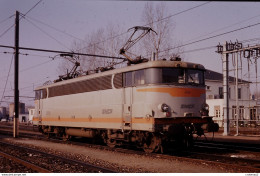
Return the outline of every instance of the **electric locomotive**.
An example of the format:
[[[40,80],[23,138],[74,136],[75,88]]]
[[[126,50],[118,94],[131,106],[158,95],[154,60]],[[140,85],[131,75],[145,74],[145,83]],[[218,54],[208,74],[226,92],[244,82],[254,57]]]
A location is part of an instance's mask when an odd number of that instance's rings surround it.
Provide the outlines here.
[[[208,106],[206,102],[204,75],[205,70],[203,65],[179,61],[162,61],[150,61],[127,67],[78,77],[73,79],[66,80],[43,86],[36,88],[35,112],[33,121],[43,133],[48,135],[53,134],[60,136],[67,140],[74,136],[78,136],[92,138],[100,138],[106,143],[111,146],[127,143],[132,143],[148,152],[160,151],[176,142],[183,145],[188,146],[192,145],[193,134],[203,135],[202,124],[213,124],[212,118],[208,116]]]
[[[67,140],[75,136],[99,139],[111,147],[124,144],[131,144],[144,149],[147,152],[158,152],[175,146],[188,147],[192,146],[193,138],[193,134],[201,135],[205,134],[202,126],[214,127],[210,131],[215,131],[219,128],[214,128],[215,124],[208,115],[208,106],[206,103],[206,95],[204,75],[205,69],[202,65],[193,63],[183,62],[178,58],[170,61],[162,60],[153,61],[139,57],[133,59],[126,54],[127,50],[145,35],[151,31],[156,32],[149,28],[136,26],[134,32],[124,47],[120,50],[120,54],[124,55],[128,61],[128,66],[120,69],[100,69],[98,73],[78,76],[78,74],[73,73],[63,77],[51,84],[42,86],[36,88],[35,111],[33,123],[38,126],[40,131],[48,136],[55,135]],[[131,39],[137,30],[145,30],[137,39]],[[79,64],[77,61],[73,70],[75,71]]]

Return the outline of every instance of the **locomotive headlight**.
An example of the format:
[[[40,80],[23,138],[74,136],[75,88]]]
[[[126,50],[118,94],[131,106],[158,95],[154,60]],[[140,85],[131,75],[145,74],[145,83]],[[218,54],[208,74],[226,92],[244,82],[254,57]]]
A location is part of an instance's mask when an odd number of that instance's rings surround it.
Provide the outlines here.
[[[203,109],[207,111],[209,110],[209,105],[205,103],[202,105],[202,109]]]
[[[205,103],[202,105],[201,111],[200,112],[202,116],[208,116],[209,110],[209,105]]]
[[[159,106],[162,112],[168,112],[170,108],[167,104],[164,103],[160,105]]]

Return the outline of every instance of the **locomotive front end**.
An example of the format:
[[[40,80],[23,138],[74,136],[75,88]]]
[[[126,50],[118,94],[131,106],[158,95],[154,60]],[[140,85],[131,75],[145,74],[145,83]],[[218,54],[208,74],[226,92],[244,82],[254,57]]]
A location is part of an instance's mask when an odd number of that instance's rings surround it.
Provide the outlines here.
[[[203,124],[213,124],[212,118],[208,116],[209,107],[206,103],[206,94],[204,76],[205,69],[202,65],[183,62],[167,61],[161,61],[160,66],[161,67],[149,68],[145,70],[145,81],[146,85],[142,86],[136,87],[137,97],[144,97],[145,101],[143,109],[144,109],[144,116],[153,118],[154,122],[153,130],[155,137],[161,139],[160,143],[167,143],[176,142],[181,143],[188,147],[192,145],[193,134],[201,135],[204,134],[202,127]]]

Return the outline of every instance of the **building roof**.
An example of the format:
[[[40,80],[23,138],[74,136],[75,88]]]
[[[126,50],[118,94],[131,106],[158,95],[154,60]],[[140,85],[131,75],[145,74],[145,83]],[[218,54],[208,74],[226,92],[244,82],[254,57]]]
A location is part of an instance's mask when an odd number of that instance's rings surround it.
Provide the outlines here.
[[[223,74],[221,73],[216,72],[211,70],[207,70],[206,68],[205,76],[205,80],[208,81],[216,81],[223,82]],[[231,76],[229,76],[229,82],[235,82],[236,78]],[[238,78],[238,82],[241,83],[241,82],[244,83],[252,83],[250,82],[245,80],[239,79]]]

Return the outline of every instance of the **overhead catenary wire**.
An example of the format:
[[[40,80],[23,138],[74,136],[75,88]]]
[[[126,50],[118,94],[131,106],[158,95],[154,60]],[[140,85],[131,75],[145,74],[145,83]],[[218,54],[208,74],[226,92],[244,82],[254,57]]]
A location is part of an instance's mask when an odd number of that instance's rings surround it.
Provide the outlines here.
[[[215,44],[214,46],[211,46],[199,48],[189,50],[181,51],[180,54],[190,53],[191,52],[195,52],[207,50],[216,48]],[[252,41],[260,40],[260,38],[255,38],[251,39],[248,39],[240,41],[237,41],[241,43],[246,43]],[[165,55],[160,56],[163,57],[167,55],[169,54],[167,54]],[[241,64],[242,66],[242,63]]]
[[[28,19],[26,18],[25,18],[28,22],[43,33],[54,40],[59,44],[67,49],[71,50],[68,48],[70,47],[68,47],[54,37],[46,32],[41,28],[39,27]]]
[[[15,26],[15,23],[13,24],[6,30],[0,35],[0,38],[3,36],[11,29]],[[24,16],[25,16],[39,4],[42,0],[41,0],[38,2],[31,8],[26,12]],[[10,17],[14,16],[16,15],[13,15]],[[21,18],[18,19],[21,20]]]
[[[260,16],[260,14],[257,15],[249,18],[248,18],[244,20],[242,20],[238,22],[232,24],[218,29],[203,35],[201,35],[193,39],[187,41],[187,42],[198,39],[199,38],[209,35],[222,30],[229,28],[238,24],[240,24],[255,18]]]
[[[195,6],[184,10],[168,16],[156,21],[152,22],[153,23],[155,23],[165,20],[174,16],[176,16],[189,11],[205,5],[211,2],[211,1],[207,2],[206,2],[202,4],[198,5]],[[119,37],[128,33],[128,31],[126,32],[124,32],[118,35],[113,36],[106,39],[102,41],[98,42],[94,44],[92,44],[89,46],[81,48],[80,50],[82,50],[89,47],[93,45],[96,45],[107,41],[115,38]],[[148,23],[148,24],[143,25],[143,26],[147,26],[148,25],[152,23]]]
[[[15,16],[16,15],[12,15],[7,18],[0,21],[0,24],[3,23],[8,20]]]
[[[181,47],[186,46],[197,43],[207,40],[221,36],[231,33],[246,29],[252,27],[259,25],[260,25],[260,21],[259,23],[257,23],[243,27],[236,29],[226,32],[212,36],[198,40],[191,42],[185,44],[170,48],[167,49],[162,51],[159,51],[159,53],[164,52],[166,52],[170,50],[176,49]]]
[[[41,0],[39,0],[34,6],[27,11],[24,15],[25,16],[31,11],[41,2],[43,1]]]
[[[43,49],[35,48],[23,47],[19,47],[19,50],[28,50],[32,51],[45,52],[53,53],[66,54],[78,55],[89,56],[96,57],[105,58],[118,59],[125,60],[125,58],[119,57],[110,56],[100,55],[91,54],[83,53],[71,52],[65,51],[51,50]],[[0,47],[4,48],[8,48],[12,49],[16,48],[14,46],[0,45]]]
[[[158,20],[144,25],[144,26],[148,26],[148,25],[162,21],[167,19],[181,14],[197,8],[205,5],[209,3],[211,3],[211,1],[209,1],[198,5],[184,10],[168,16]]]
[[[79,40],[85,43],[88,42],[84,40],[77,37],[73,35],[68,33],[56,28],[57,27],[54,27],[41,21],[31,17],[26,16],[28,17],[24,17],[27,18],[28,18],[32,20],[42,24],[56,31],[64,34],[74,39]],[[57,42],[62,45],[64,45],[53,37],[51,36],[49,36],[52,38]],[[106,50],[99,47],[99,49],[109,53],[111,54],[111,52],[109,52]],[[39,30],[43,30],[41,28],[37,27]],[[89,46],[88,47],[94,46],[96,44]],[[65,46],[67,49],[69,48]],[[31,21],[30,21],[31,23],[33,22]],[[36,26],[35,23],[34,25]],[[81,48],[80,50],[82,50]],[[78,49],[77,51],[79,51]]]
[[[47,52],[54,53],[52,52],[57,53],[72,54],[81,55],[97,57],[109,58],[116,59],[122,59],[124,60],[126,58],[110,56],[98,55],[82,53],[78,53],[62,51],[50,50],[41,49],[33,48],[20,47],[19,49],[26,50]],[[195,52],[203,50],[211,49],[217,46],[210,46],[208,47],[199,48],[191,50],[183,51],[180,53],[184,53]],[[245,43],[254,40],[260,40],[260,38],[255,38],[251,39],[248,39],[240,41],[241,43]],[[47,56],[28,54],[22,54],[24,55],[29,55],[34,56],[45,57],[52,58],[51,56]],[[0,46],[0,47],[4,48],[8,48],[12,49],[14,48],[13,46],[1,45]],[[12,54],[12,52],[8,52],[4,51],[6,52],[0,52],[3,53],[8,54]],[[19,53],[21,54],[23,53]]]
[[[0,38],[4,36],[9,30],[15,26],[15,24],[12,25],[7,29],[0,35]]]
[[[35,54],[23,53],[19,52],[20,55],[29,56],[34,56],[46,58],[52,58],[54,57],[47,55],[49,56],[45,55],[39,55]],[[2,51],[4,52],[0,52],[0,53],[5,54],[14,54],[14,52]]]
[[[64,34],[68,36],[77,40],[79,40],[84,42],[86,41],[82,39],[75,36],[64,31],[57,28],[46,23],[32,17],[28,16],[24,17],[26,18],[29,18],[31,20],[46,26],[56,31]]]
[[[49,63],[53,61],[53,59],[47,61],[34,65],[27,68],[22,69],[18,72],[23,72],[28,70],[36,68],[45,64]]]
[[[177,13],[173,14],[161,19],[154,22],[152,23],[156,23],[160,21],[165,20],[172,17],[189,11],[205,5],[211,2],[211,1],[207,2],[206,2],[184,10]],[[84,40],[80,39],[79,38],[67,33],[60,30],[52,26],[40,21],[30,17],[26,17],[31,19],[47,26],[57,31],[67,35],[75,39],[80,40],[84,42],[85,42]],[[99,45],[97,44],[103,43],[109,40],[119,37],[128,33],[129,32],[125,32],[118,35],[113,36],[101,41],[94,44],[90,44],[90,45],[77,50],[78,51],[82,50],[86,48],[88,48],[94,45]],[[36,25],[27,19],[27,20],[40,30],[53,39],[57,42],[62,45],[68,49],[69,48],[63,45],[65,44],[63,44],[56,39],[45,32],[40,28]],[[33,8],[34,8],[43,0],[40,0],[36,5],[31,8],[28,12],[23,15],[24,18]],[[148,25],[147,23],[146,25]]]
[[[10,73],[12,65],[13,59],[14,59],[14,55],[12,55],[11,63],[10,64],[8,73],[7,77],[4,88],[4,91],[3,91],[0,103],[1,106],[1,103],[3,100],[6,89],[7,84]]]

